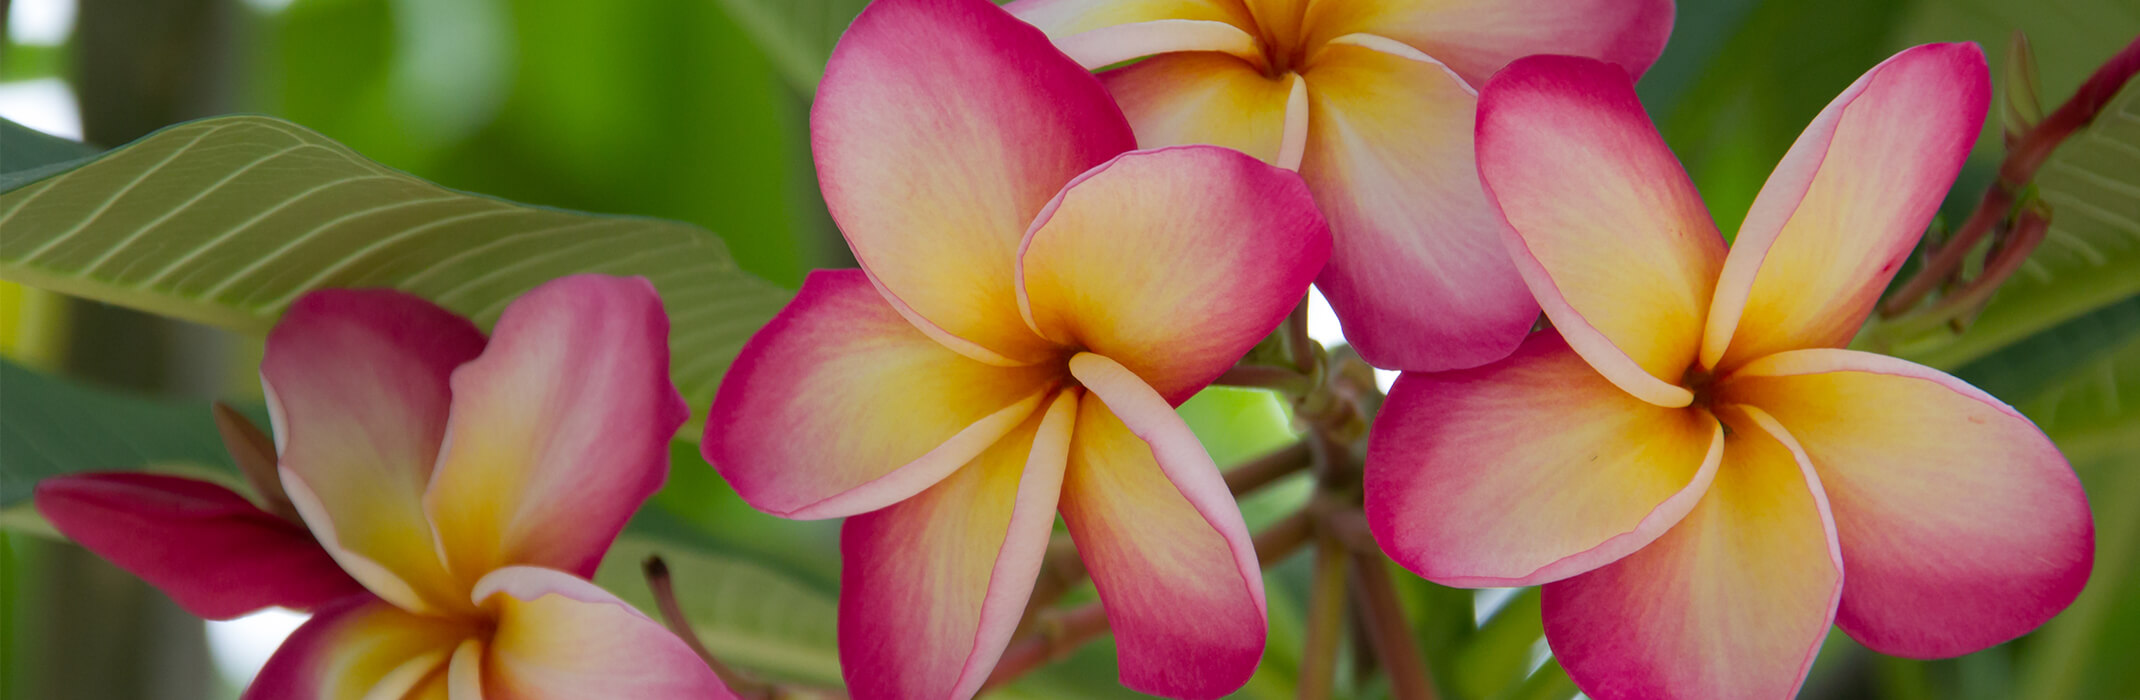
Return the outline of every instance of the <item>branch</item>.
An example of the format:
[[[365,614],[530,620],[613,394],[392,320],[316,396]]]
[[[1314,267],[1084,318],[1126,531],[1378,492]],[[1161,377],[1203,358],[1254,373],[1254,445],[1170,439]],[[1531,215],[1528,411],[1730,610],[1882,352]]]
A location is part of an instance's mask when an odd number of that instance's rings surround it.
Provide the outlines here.
[[[2019,193],[2032,181],[2038,169],[2067,138],[2090,123],[2130,79],[2140,71],[2140,37],[2136,39],[2099,68],[2060,108],[2018,138],[2000,167],[1997,181],[1988,189],[1973,212],[1951,238],[1936,248],[1922,269],[1879,306],[1882,316],[1893,317],[1910,310],[1936,289],[1955,277],[1973,248],[2011,215]],[[2034,248],[2034,242],[2025,247],[2007,246],[2023,257]]]
[[[1412,634],[1383,557],[1379,554],[1366,554],[1355,552],[1350,558],[1354,594],[1362,606],[1361,618],[1375,656],[1380,659],[1390,679],[1392,697],[1396,700],[1436,700],[1436,694],[1425,659]]]
[[[1236,498],[1243,496],[1308,467],[1312,456],[1309,445],[1303,440],[1258,457],[1226,471],[1223,476],[1230,490]]]

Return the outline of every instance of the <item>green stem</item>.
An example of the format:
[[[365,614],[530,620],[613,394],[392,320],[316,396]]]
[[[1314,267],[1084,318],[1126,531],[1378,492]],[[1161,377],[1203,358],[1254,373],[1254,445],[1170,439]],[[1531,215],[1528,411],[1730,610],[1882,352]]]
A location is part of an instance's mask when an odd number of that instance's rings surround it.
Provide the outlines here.
[[[1349,556],[1342,546],[1330,539],[1318,539],[1315,551],[1315,566],[1309,594],[1307,623],[1297,697],[1301,700],[1328,700],[1334,696],[1339,644],[1347,611],[1346,569]]]

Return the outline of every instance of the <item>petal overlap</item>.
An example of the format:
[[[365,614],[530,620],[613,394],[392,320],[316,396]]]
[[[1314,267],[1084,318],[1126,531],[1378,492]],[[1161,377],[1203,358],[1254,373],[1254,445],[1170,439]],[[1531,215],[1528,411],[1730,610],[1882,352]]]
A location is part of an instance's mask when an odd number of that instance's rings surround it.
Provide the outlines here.
[[[1065,347],[1081,348],[1123,364],[1176,405],[1220,375],[1283,320],[1329,255],[1330,235],[1299,177],[1234,151],[1205,145],[1128,153],[1072,181],[1036,221],[1020,253],[1020,309],[1039,334]]]
[[[812,273],[793,303],[746,344],[728,374],[709,413],[701,451],[747,502],[761,509],[791,517],[835,517],[876,510],[921,491],[970,460],[1043,408],[1042,401],[1058,380],[1059,367],[1007,368],[988,365],[944,348],[900,317],[858,270],[823,270]]]
[[[1817,469],[1833,509],[1848,577],[1836,623],[1862,643],[1884,653],[1917,658],[1953,656],[2001,643],[2035,628],[2072,602],[2088,579],[2094,552],[2094,525],[2079,480],[2052,443],[2033,424],[2005,404],[1952,377],[1903,360],[1847,350],[1817,349],[1783,353],[1753,361],[1719,386],[1720,399],[1761,407],[1798,438]]]
[[[244,695],[246,700],[358,700],[371,697],[405,697],[447,675],[449,662],[458,645],[474,631],[471,627],[441,618],[413,614],[384,601],[367,597],[345,601],[319,610],[285,640],[259,672]]]
[[[1481,86],[1495,71],[1522,57],[1539,53],[1591,57],[1620,65],[1631,76],[1640,77],[1663,50],[1673,24],[1673,0],[1438,0],[1430,3],[1411,0],[1346,0],[1311,3],[1305,23],[1314,28],[1309,43],[1356,33],[1375,34],[1399,41],[1443,62],[1472,84]]]
[[[1066,181],[1134,146],[1136,138],[1096,78],[1064,57],[1041,32],[989,4],[947,0],[873,3],[857,18],[834,51],[813,107],[810,130],[817,171],[829,210],[862,265],[904,315],[941,342],[971,356],[1001,365],[1040,361],[1052,350],[1019,322],[1012,274],[1021,234]]]
[[[1373,428],[1365,463],[1367,516],[1376,539],[1394,560],[1427,579],[1454,586],[1522,586],[1562,579],[1617,560],[1654,541],[1694,507],[1719,467],[1724,435],[1716,419],[1701,409],[1658,407],[1629,396],[1593,370],[1556,335],[1541,332],[1508,358],[1482,368],[1435,374],[1407,373],[1399,378]]]
[[[469,640],[458,647],[451,668],[452,675],[463,674],[464,658],[480,658],[480,665],[470,664],[481,679],[483,696],[516,700],[567,700],[593,697],[731,700],[735,697],[687,645],[658,623],[595,584],[562,571],[528,566],[510,566],[488,573],[473,589],[474,602],[496,611],[496,628],[487,642]]]
[[[1131,124],[1142,149],[1201,143],[1234,149],[1270,163],[1278,163],[1287,140],[1293,92],[1301,78],[1271,79],[1250,63],[1232,55],[1213,52],[1162,54],[1099,75]]]

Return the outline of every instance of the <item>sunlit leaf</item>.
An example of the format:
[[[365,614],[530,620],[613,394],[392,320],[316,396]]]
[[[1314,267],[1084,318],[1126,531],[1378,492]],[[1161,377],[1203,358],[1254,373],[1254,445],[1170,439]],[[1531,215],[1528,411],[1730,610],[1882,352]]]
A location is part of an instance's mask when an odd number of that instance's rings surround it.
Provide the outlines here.
[[[661,555],[671,574],[681,609],[708,650],[725,663],[763,674],[768,678],[837,685],[841,679],[836,640],[836,603],[833,597],[766,568],[747,562],[660,540],[626,536],[610,549],[595,576],[596,582],[659,620],[659,614],[641,568],[648,555]]]
[[[691,405],[704,407],[741,344],[783,304],[787,293],[736,268],[718,237],[693,226],[655,219],[593,215],[524,205],[444,188],[379,165],[304,127],[263,116],[209,118],[168,128],[79,167],[0,195],[0,278],[191,321],[263,333],[294,298],[322,287],[391,287],[431,299],[486,326],[518,295],[551,278],[582,272],[645,276],[660,290],[672,318],[673,378]]]

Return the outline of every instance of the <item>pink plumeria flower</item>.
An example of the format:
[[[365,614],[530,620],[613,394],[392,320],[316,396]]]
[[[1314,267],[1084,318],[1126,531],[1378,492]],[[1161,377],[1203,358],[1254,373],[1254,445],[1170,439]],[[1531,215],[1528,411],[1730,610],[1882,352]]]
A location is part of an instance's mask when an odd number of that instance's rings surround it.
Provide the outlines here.
[[[555,280],[529,292],[506,308],[489,341],[469,322],[421,299],[393,291],[320,290],[299,298],[269,336],[261,372],[274,425],[281,480],[304,525],[281,520],[217,485],[173,477],[115,473],[46,480],[36,490],[37,507],[62,532],[156,585],[197,615],[223,619],[273,604],[312,610],[315,614],[282,645],[247,691],[247,698],[732,698],[702,660],[665,628],[587,580],[627,519],[667,478],[669,439],[688,413],[668,378],[667,316],[646,280],[586,275]]]
[[[863,269],[815,272],[789,307],[745,346],[711,408],[703,453],[753,506],[796,519],[846,516],[839,642],[849,688],[859,698],[965,698],[985,682],[1024,612],[1059,510],[1094,578],[1120,651],[1122,681],[1131,688],[1176,697],[1215,697],[1243,684],[1260,658],[1267,627],[1259,568],[1242,517],[1213,462],[1173,408],[1223,373],[1296,305],[1329,253],[1329,233],[1298,176],[1231,150],[1202,146],[1136,152],[1129,127],[1096,79],[1054,48],[1042,33],[985,0],[879,0],[854,21],[832,56],[811,117],[816,165],[828,204]]]
[[[1544,52],[1601,58],[1639,76],[1662,52],[1674,18],[1669,0],[1020,0],[1007,8],[1045,30],[1071,56],[1092,70],[1143,59],[1099,74],[1130,120],[1141,147],[1202,143],[1228,146],[1301,173],[1333,230],[1336,249],[1317,283],[1341,319],[1346,337],[1368,362],[1387,368],[1430,371],[1477,366],[1509,355],[1532,327],[1539,310],[1498,240],[1498,224],[1481,191],[1472,155],[1476,86],[1514,58]]]
[[[1558,332],[1536,334],[1507,360],[1469,371],[1400,377],[1375,428],[1367,460],[1367,509],[1375,537],[1396,560],[1428,579],[1455,586],[1543,586],[1544,629],[1553,651],[1591,698],[1787,698],[1799,688],[1832,622],[1871,649],[1908,658],[1959,656],[2025,634],[2071,603],[2087,579],[2093,556],[2093,523],[2077,477],[2043,432],[2009,406],[1949,375],[1895,358],[1843,349],[1922,233],[1976,138],[1991,93],[1983,54],[1970,43],[1910,48],[1871,70],[1821,112],[1776,167],[1728,251],[1690,181],[1645,115],[1623,70],[1592,60],[1548,55],[1517,60],[1484,87],[1477,136],[1481,176],[1508,224],[1507,244]]]

